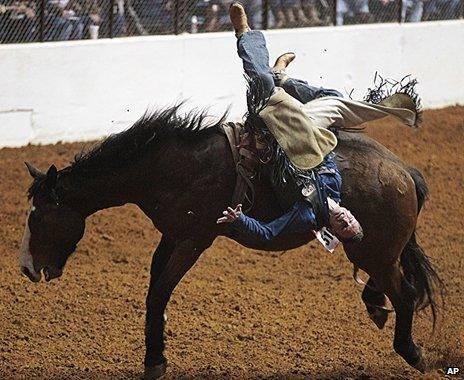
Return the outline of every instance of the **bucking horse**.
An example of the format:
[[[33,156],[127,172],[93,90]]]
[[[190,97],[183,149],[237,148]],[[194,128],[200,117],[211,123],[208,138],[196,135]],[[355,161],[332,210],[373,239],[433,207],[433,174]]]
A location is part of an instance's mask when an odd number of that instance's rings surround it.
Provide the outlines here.
[[[42,273],[47,281],[60,277],[67,261],[84,234],[86,218],[99,210],[131,203],[136,205],[152,220],[154,227],[163,234],[154,252],[151,265],[149,291],[146,299],[145,358],[145,379],[160,378],[166,371],[167,360],[164,355],[164,311],[175,287],[204,251],[220,236],[226,236],[249,248],[270,251],[288,250],[299,247],[314,239],[312,234],[288,234],[270,242],[255,241],[224,225],[217,225],[216,219],[231,202],[237,178],[235,161],[223,127],[225,116],[216,122],[207,118],[204,112],[194,111],[184,115],[179,109],[180,105],[174,105],[145,115],[127,130],[110,136],[90,150],[78,154],[71,165],[59,170],[52,164],[46,173],[27,163],[33,181],[28,193],[30,204],[21,249],[20,264],[22,273],[35,282],[41,281]],[[360,241],[344,242],[344,251],[351,262],[370,276],[361,295],[370,317],[379,328],[383,327],[389,314],[385,306],[387,296],[396,312],[396,320],[393,348],[411,366],[422,372],[426,371],[426,363],[420,348],[414,343],[411,333],[414,311],[430,306],[435,321],[437,310],[437,293],[443,285],[428,258],[416,241],[415,233],[418,216],[427,196],[428,188],[420,172],[404,163],[385,147],[363,134],[339,131],[336,151],[338,163],[343,179],[342,204],[350,209],[363,226],[364,238]],[[263,174],[254,178],[254,202],[248,214],[258,220],[269,221],[281,215],[283,211],[269,178]]]

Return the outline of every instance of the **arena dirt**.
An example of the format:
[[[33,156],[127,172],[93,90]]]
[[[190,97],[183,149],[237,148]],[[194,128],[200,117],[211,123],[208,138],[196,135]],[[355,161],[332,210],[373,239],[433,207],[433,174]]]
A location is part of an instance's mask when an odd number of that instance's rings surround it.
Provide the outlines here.
[[[351,278],[352,267],[340,248],[331,256],[314,243],[296,250],[274,254],[248,250],[222,237],[203,255],[177,288],[168,307],[166,336],[169,365],[167,378],[242,379],[270,378],[275,379],[381,379],[444,378],[443,366],[459,366],[464,374],[464,280],[463,164],[464,107],[453,107],[425,112],[423,128],[414,132],[390,119],[371,124],[366,132],[382,142],[403,159],[421,170],[428,180],[431,196],[419,220],[418,233],[420,243],[436,264],[448,288],[444,315],[432,336],[429,313],[421,313],[415,318],[414,336],[425,352],[431,367],[428,374],[423,377],[406,365],[392,349],[394,321],[391,315],[384,330],[379,331],[369,319],[360,298],[361,288]],[[19,275],[18,255],[28,204],[25,193],[30,180],[23,163],[27,160],[45,169],[52,162],[63,168],[85,144],[60,144],[52,146],[29,146],[23,149],[0,149],[0,379],[137,379],[141,377],[144,348],[144,302],[147,289],[151,253],[161,237],[146,218],[134,205],[99,212],[88,220],[86,234],[67,266],[63,277],[55,282],[34,284]]]

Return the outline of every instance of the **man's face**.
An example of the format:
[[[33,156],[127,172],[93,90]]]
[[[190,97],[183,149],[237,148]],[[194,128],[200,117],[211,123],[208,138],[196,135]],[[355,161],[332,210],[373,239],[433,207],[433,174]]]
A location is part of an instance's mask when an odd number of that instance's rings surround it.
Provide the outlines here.
[[[361,238],[363,233],[362,228],[358,221],[354,217],[349,210],[343,207],[337,207],[331,212],[330,219],[330,224],[332,228],[334,233],[343,241],[347,241],[357,236]]]

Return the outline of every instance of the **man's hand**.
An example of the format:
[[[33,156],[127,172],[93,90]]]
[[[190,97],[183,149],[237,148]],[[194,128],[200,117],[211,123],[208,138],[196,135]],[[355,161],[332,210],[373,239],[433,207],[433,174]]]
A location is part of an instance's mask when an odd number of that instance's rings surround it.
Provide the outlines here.
[[[218,224],[223,223],[231,223],[235,221],[241,215],[242,211],[242,204],[238,204],[235,209],[228,207],[227,211],[222,211],[224,216],[218,219],[217,222]]]

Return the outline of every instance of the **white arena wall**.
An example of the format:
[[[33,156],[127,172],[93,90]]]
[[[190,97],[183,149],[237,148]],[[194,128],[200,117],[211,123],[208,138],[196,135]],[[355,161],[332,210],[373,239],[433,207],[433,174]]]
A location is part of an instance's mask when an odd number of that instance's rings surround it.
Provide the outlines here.
[[[0,147],[96,139],[129,126],[147,110],[165,106],[182,99],[189,99],[185,109],[197,106],[212,106],[211,113],[218,115],[230,105],[230,119],[240,119],[245,110],[245,82],[242,75],[241,64],[235,52],[235,39],[232,32],[224,33],[170,36],[158,36],[35,44],[0,45]],[[293,51],[298,55],[288,72],[293,76],[303,78],[315,85],[336,88],[346,93],[354,89],[353,98],[361,99],[372,82],[376,70],[385,77],[399,78],[412,73],[420,82],[418,87],[425,108],[434,108],[464,103],[464,20],[413,24],[385,24],[267,31],[266,35],[272,61],[283,52]]]

